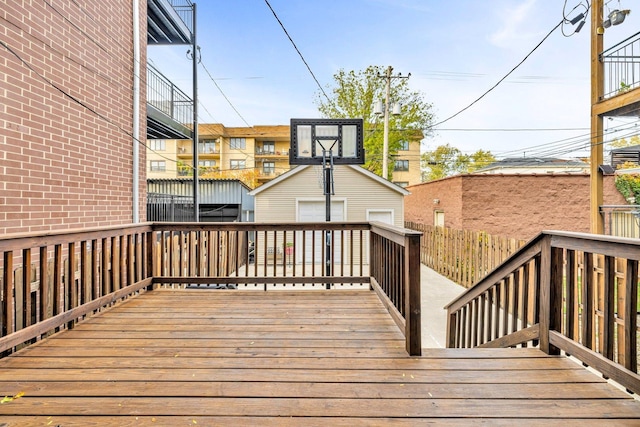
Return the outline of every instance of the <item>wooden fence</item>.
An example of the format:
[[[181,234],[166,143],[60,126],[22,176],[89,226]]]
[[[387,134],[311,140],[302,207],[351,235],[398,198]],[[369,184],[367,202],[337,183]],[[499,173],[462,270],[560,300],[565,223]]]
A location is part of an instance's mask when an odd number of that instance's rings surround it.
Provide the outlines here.
[[[405,228],[423,232],[421,244],[421,262],[438,273],[467,288],[480,280],[526,243],[526,241],[500,236],[494,236],[485,232],[438,227],[414,222],[405,222]]]

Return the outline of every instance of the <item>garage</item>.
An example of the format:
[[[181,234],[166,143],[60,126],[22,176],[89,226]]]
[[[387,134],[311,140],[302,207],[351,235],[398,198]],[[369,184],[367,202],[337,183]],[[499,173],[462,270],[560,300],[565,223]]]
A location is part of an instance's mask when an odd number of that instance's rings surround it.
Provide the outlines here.
[[[326,200],[312,199],[314,200],[298,200],[297,205],[297,222],[326,222]],[[321,231],[317,231],[312,233],[308,232],[304,236],[304,263],[323,263],[322,255],[322,251],[325,240]],[[331,222],[340,222],[345,220],[345,200],[331,200]],[[334,257],[339,258],[341,255],[341,235],[337,233],[334,239]],[[296,259],[303,260],[302,246],[298,246]],[[302,241],[303,237],[302,232],[297,232],[296,241]]]
[[[404,227],[403,199],[409,192],[359,166],[353,165],[336,165],[333,173],[335,194],[331,195],[331,222],[357,222],[378,221]],[[306,222],[323,223],[326,219],[326,199],[324,195],[322,177],[315,166],[300,165],[248,193],[255,197],[255,222],[293,223]],[[315,232],[307,231],[303,237],[301,231],[296,234],[295,256],[297,262],[322,264],[322,249],[325,244],[322,231]],[[334,234],[335,259],[349,253],[351,235],[342,236],[340,232]],[[369,262],[366,250],[361,261],[359,253],[354,253],[353,258],[344,261],[355,265]],[[359,238],[367,239],[367,232],[362,237],[358,233],[353,236],[355,246],[359,245]]]

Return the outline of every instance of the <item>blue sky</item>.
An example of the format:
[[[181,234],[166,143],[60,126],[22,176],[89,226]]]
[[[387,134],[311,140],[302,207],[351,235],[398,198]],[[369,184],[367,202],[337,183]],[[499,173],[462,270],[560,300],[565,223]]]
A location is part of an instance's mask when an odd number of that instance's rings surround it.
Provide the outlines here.
[[[268,0],[322,86],[331,86],[337,70],[364,70],[368,65],[392,66],[395,72],[411,73],[410,89],[422,92],[425,100],[433,104],[436,122],[446,119],[468,105],[496,83],[531,51],[562,18],[564,0]],[[203,68],[199,67],[200,122],[239,126],[287,124],[295,117],[319,117],[315,101],[319,88],[264,0],[197,0],[198,40],[202,55],[202,62],[224,94],[217,87]],[[565,38],[559,28],[506,80],[474,106],[438,127],[432,137],[424,139],[423,150],[448,143],[466,152],[489,150],[499,156],[519,156],[535,154],[541,144],[547,144],[544,154],[560,154],[567,138],[581,139],[589,130],[520,132],[454,131],[449,129],[523,129],[588,128],[590,105],[590,37],[588,20],[581,32]],[[191,63],[186,57],[187,46],[175,47],[149,47],[149,57],[158,68],[189,94],[191,90]],[[605,48],[638,32],[640,10],[632,12],[621,25],[609,28],[605,34]],[[607,8],[635,8],[638,0],[610,0]],[[580,4],[580,0],[567,0],[567,11]],[[607,126],[621,126],[624,121],[608,121]],[[567,158],[585,153],[574,152],[561,155]],[[564,26],[565,32],[571,33],[574,27]]]

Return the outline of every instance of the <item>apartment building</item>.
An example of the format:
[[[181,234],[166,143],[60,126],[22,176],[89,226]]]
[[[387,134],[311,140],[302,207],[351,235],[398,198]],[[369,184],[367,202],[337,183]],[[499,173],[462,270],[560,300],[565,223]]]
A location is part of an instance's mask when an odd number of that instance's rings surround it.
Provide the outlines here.
[[[267,125],[248,127],[226,127],[221,124],[200,124],[198,130],[199,135],[198,152],[198,164],[202,172],[213,171],[254,170],[256,177],[256,181],[258,185],[268,182],[289,170],[290,125]],[[169,179],[192,174],[194,156],[192,140],[159,140],[149,142],[147,177],[155,179]],[[403,187],[420,183],[420,140],[406,141],[394,160],[393,182]]]

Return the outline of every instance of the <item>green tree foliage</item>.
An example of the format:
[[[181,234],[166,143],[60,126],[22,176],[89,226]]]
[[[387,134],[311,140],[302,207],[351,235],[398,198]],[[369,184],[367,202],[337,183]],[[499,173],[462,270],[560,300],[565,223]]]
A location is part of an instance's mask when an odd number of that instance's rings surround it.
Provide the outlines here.
[[[615,185],[618,190],[623,196],[624,198],[633,203],[637,203],[640,202],[640,176],[637,174],[622,174],[616,176],[615,181]]]
[[[458,149],[447,144],[436,147],[434,150],[423,153],[421,157],[422,169],[422,181],[430,181],[461,173],[469,173],[486,166],[496,161],[492,153],[484,150],[479,150],[470,155],[464,154]]]
[[[316,101],[320,114],[326,118],[363,118],[365,127],[364,144],[366,159],[365,168],[382,176],[383,152],[383,118],[374,114],[374,104],[378,101],[384,101],[386,94],[386,80],[378,76],[385,76],[386,67],[376,66],[369,66],[365,71],[338,71],[334,76],[334,86],[328,86],[330,99],[325,98],[323,93],[318,93]],[[399,102],[403,108],[400,116],[389,115],[389,176],[391,176],[394,163],[393,158],[405,140],[409,141],[419,139],[427,135],[429,127],[433,122],[432,105],[426,102],[421,93],[409,90],[409,79],[392,79],[390,89],[390,103]]]

